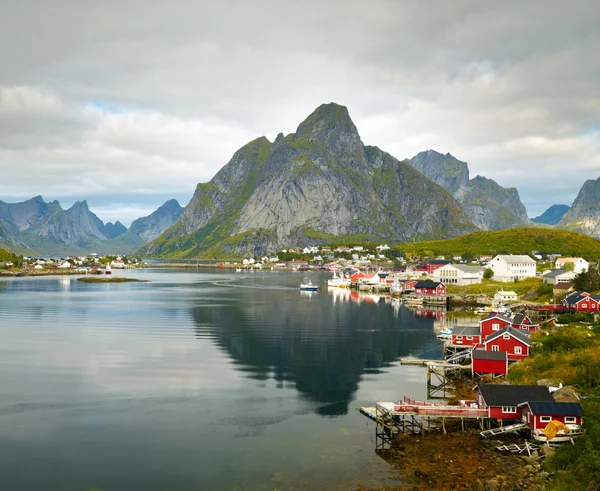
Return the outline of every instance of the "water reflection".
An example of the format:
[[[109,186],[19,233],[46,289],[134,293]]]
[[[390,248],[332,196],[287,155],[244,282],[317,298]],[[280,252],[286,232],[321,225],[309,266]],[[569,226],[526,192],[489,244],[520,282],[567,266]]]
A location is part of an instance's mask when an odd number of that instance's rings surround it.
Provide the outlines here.
[[[353,396],[364,373],[377,373],[403,356],[412,355],[440,350],[439,342],[435,337],[431,317],[418,318],[405,307],[392,307],[392,299],[373,295],[365,295],[341,289],[328,295],[320,293],[306,296],[297,291],[283,291],[276,295],[265,295],[258,298],[252,290],[239,289],[241,298],[234,303],[216,308],[197,307],[190,310],[197,327],[198,338],[204,336],[207,325],[212,325],[215,342],[227,352],[235,362],[237,369],[249,378],[262,381],[275,380],[279,387],[294,386],[303,396],[317,403],[316,412],[323,415],[346,414]]]

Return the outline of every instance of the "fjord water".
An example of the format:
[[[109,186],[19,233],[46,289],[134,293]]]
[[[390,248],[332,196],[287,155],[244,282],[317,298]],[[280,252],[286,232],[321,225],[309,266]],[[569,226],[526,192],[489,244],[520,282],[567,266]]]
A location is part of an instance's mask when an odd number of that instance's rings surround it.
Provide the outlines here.
[[[149,491],[339,489],[355,489],[359,483],[375,487],[398,478],[374,452],[374,428],[355,408],[381,400],[394,400],[404,395],[425,398],[425,369],[398,365],[399,357],[413,354],[435,359],[441,353],[433,328],[434,319],[417,317],[410,309],[369,297],[352,298],[344,291],[328,292],[324,284],[327,275],[316,273],[272,272],[238,273],[214,270],[149,270],[122,271],[116,274],[151,280],[147,283],[85,284],[70,276],[0,279],[0,489],[47,491]],[[322,286],[318,293],[305,295],[297,289],[300,282],[308,278]]]

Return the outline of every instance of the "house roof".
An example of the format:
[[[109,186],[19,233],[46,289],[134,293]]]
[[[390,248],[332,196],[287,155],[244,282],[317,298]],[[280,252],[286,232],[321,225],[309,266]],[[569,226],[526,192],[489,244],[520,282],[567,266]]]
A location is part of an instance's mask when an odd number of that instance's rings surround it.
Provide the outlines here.
[[[595,300],[596,300],[595,296],[590,295],[585,292],[573,292],[575,293],[569,295],[565,297],[565,301],[569,304],[576,304],[584,300],[587,300],[591,298]]]
[[[583,413],[583,408],[578,402],[560,402],[530,401],[525,402],[519,405],[529,405],[532,414],[539,415],[557,415],[578,416]]]
[[[479,327],[463,326],[456,326],[452,328],[452,335],[467,336],[480,336],[481,332]]]
[[[436,289],[439,285],[443,285],[444,284],[440,282],[424,281],[419,281],[415,284],[415,288],[425,288]]]
[[[441,264],[445,265],[446,264],[451,264],[451,261],[449,260],[428,260],[427,263],[430,264]]]
[[[516,406],[522,403],[530,400],[534,400],[542,402],[554,402],[552,395],[547,387],[543,386],[507,385],[500,385],[478,384],[477,386],[487,406]]]
[[[509,334],[518,340],[529,346],[531,345],[530,338],[526,331],[519,330],[509,326],[508,326],[488,336],[484,343],[485,344],[494,340],[503,335],[507,333]]]
[[[487,320],[495,318],[497,318],[506,322],[510,324],[512,324],[512,320],[508,317],[501,314],[492,312],[482,319],[481,318],[480,323]]]
[[[500,255],[496,256],[502,259],[506,262],[511,264],[518,263],[531,263],[535,264],[535,260],[534,260],[530,257],[526,255]]]
[[[451,264],[453,267],[466,273],[481,272],[482,272],[486,269],[485,268],[481,266],[470,265],[456,264]]]
[[[528,318],[525,314],[515,314],[514,318],[513,316],[512,324],[521,325],[525,324],[525,319]]]
[[[568,273],[573,275],[574,277],[574,273],[571,271],[566,270],[562,269],[555,269],[550,271],[543,275],[544,278],[554,278],[563,274]]]
[[[472,351],[472,360],[479,360],[502,361],[507,361],[508,357],[507,352],[503,351],[489,351],[481,349],[476,349]]]
[[[562,290],[567,290],[571,288],[572,288],[573,284],[570,282],[560,282],[555,285],[553,285],[553,289]]]
[[[558,262],[562,264],[570,262],[576,262],[582,260],[583,260],[583,258],[567,257],[563,258],[558,258],[557,261]]]
[[[517,296],[516,292],[512,291],[508,291],[500,290],[495,293],[495,295],[499,294],[505,296]]]

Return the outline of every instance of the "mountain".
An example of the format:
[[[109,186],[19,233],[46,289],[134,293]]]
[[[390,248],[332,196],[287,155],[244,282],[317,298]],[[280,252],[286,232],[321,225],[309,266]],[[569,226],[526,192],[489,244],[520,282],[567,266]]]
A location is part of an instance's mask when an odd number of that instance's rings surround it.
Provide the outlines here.
[[[57,200],[47,203],[40,195],[31,199],[17,203],[7,203],[0,201],[0,246],[15,253],[31,255],[76,255],[94,252],[102,254],[126,254],[134,252],[150,239],[146,236],[130,232],[120,221],[104,224],[89,208],[87,201],[78,201],[67,210],[63,209]],[[134,221],[142,223],[137,228],[152,238],[156,237],[174,223],[181,213],[182,209],[177,201],[171,199],[152,214],[147,225],[143,226],[144,218]]]
[[[514,227],[526,226],[530,223],[525,208],[521,201],[516,188],[503,188],[493,180],[480,176],[469,180],[469,173],[468,164],[457,159],[449,153],[445,155],[432,150],[427,150],[406,161],[412,166],[450,192],[458,201],[469,219],[479,228],[483,230],[496,230]]]
[[[536,223],[551,225],[556,225],[562,218],[571,208],[567,205],[558,205],[556,204],[551,206],[541,215],[530,220]]]
[[[263,136],[240,148],[210,182],[198,184],[193,197],[176,224],[142,249],[141,254],[189,257],[248,253],[261,254],[286,246],[299,246],[335,240],[407,240],[456,236],[477,229],[448,192],[405,162],[401,162],[378,148],[364,145],[345,107],[333,103],[320,106],[298,127],[296,133],[287,135],[279,134],[273,143]]]
[[[593,180],[587,180],[583,185],[569,211],[565,214],[557,225],[557,227],[575,231],[600,238],[600,178]]]
[[[184,208],[180,206],[177,200],[171,199],[165,203],[150,215],[139,218],[132,222],[129,231],[138,236],[145,242],[151,241],[158,237],[163,232],[176,223],[182,213]]]
[[[114,224],[110,222],[106,223],[105,228],[106,234],[109,239],[115,238],[121,235],[126,233],[128,229],[121,222],[117,221]]]

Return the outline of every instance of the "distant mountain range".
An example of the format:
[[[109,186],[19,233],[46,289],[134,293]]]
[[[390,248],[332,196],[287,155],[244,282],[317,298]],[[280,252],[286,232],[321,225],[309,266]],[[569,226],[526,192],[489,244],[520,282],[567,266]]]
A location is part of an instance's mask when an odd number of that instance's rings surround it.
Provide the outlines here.
[[[81,201],[64,211],[57,201],[47,203],[39,196],[21,203],[0,203],[0,246],[16,252],[31,251],[46,254],[89,252],[112,252],[127,253],[137,250],[141,255],[185,257],[222,257],[245,254],[259,255],[286,247],[348,242],[379,241],[402,242],[451,238],[479,230],[486,231],[533,226],[515,188],[506,188],[481,175],[470,179],[468,164],[451,155],[428,150],[402,162],[376,147],[364,145],[345,107],[332,103],[320,106],[299,125],[296,132],[287,135],[279,134],[273,142],[262,136],[240,148],[226,165],[208,182],[198,184],[190,203],[183,209],[176,200],[167,201],[151,215],[135,220],[129,230],[119,222],[105,224]],[[572,207],[555,204],[532,222],[580,232],[600,238],[600,182],[586,181]]]
[[[505,188],[499,185],[495,181],[478,175],[474,179],[469,179],[469,171],[467,163],[460,161],[448,153],[444,155],[432,150],[427,150],[406,161],[411,165],[438,184],[443,187],[455,197],[470,220],[481,230],[496,230],[530,225],[525,206],[521,203],[517,188]]]
[[[550,225],[554,225],[558,224],[564,215],[570,210],[570,206],[557,204],[551,206],[541,215],[532,219],[531,221],[537,223]]]
[[[183,209],[175,200],[170,200],[149,216],[137,219],[134,230],[129,230],[119,222],[105,224],[90,210],[86,201],[78,201],[71,208],[64,210],[57,201],[47,202],[40,196],[18,203],[6,203],[0,200],[0,246],[17,253],[52,255],[81,254],[90,252],[107,253],[129,253],[135,251],[146,242],[156,237],[170,226],[177,221]]]

